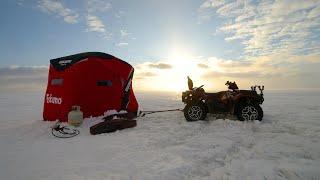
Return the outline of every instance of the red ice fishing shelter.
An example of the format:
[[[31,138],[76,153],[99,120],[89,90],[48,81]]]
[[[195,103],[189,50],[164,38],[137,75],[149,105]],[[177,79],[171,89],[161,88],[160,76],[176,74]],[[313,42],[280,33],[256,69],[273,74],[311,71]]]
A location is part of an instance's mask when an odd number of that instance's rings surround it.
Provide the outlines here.
[[[111,55],[99,52],[88,52],[68,56],[50,60],[50,64],[47,89],[45,95],[44,102],[43,119],[47,121],[56,121],[54,120],[66,121],[72,106],[76,105],[80,106],[85,118],[92,116],[101,116],[108,110],[126,110],[129,112],[137,114],[138,104],[132,89],[132,81],[134,69],[130,64]]]

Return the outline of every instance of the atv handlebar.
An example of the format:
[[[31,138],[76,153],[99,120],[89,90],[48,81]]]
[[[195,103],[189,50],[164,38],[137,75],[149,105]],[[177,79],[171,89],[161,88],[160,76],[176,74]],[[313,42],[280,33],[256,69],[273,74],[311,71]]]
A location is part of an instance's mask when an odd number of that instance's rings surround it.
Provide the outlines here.
[[[205,85],[200,85],[202,86],[196,87],[192,90],[197,90],[203,87]]]

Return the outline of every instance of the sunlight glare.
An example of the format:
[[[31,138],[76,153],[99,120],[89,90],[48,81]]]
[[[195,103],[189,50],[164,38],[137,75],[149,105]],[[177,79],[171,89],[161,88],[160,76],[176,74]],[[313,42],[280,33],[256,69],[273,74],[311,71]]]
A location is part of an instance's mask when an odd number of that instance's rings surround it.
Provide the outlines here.
[[[171,71],[166,74],[166,78],[171,80],[167,83],[167,85],[170,90],[177,91],[183,91],[187,89],[187,76],[190,76],[193,80],[197,80],[200,78],[201,74],[198,67],[197,66],[197,60],[191,55],[187,53],[189,52],[179,50],[175,50],[169,58],[170,63],[172,67]]]

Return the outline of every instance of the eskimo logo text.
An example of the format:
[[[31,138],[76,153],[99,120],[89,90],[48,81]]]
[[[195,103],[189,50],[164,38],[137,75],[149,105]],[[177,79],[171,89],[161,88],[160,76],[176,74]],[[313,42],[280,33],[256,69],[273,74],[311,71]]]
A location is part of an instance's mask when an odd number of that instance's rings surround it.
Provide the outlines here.
[[[71,60],[63,60],[59,61],[59,64],[65,66],[67,64],[71,63],[73,61]]]
[[[62,102],[62,98],[54,97],[52,97],[52,94],[46,94],[46,101],[49,105],[49,103],[54,104],[61,104]]]

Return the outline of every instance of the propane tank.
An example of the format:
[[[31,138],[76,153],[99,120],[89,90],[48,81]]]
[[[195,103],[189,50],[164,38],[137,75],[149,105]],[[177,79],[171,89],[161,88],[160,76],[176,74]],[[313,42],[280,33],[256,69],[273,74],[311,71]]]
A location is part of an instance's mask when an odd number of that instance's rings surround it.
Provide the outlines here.
[[[72,108],[70,112],[68,114],[68,124],[73,125],[71,126],[76,126],[76,127],[81,125],[83,121],[83,113],[80,109],[80,106],[72,106]]]

